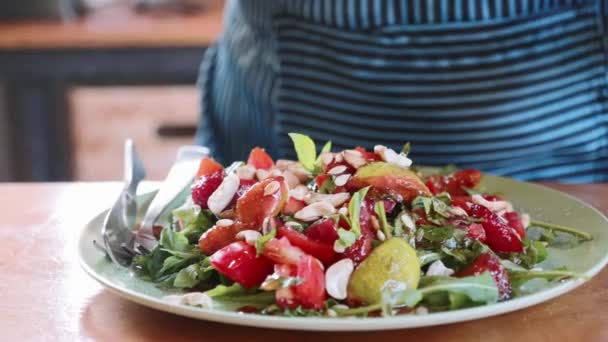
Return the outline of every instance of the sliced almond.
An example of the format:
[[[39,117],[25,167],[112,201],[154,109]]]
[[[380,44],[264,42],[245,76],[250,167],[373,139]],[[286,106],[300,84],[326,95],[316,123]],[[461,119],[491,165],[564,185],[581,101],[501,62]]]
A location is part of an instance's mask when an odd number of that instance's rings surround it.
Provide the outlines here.
[[[347,286],[351,275],[354,269],[354,264],[352,260],[348,258],[345,258],[335,263],[328,268],[325,275],[325,285],[327,293],[332,297],[339,300],[347,299]]]
[[[344,159],[344,158],[342,153],[338,153],[334,156],[334,160],[338,163],[343,161]]]
[[[330,164],[334,159],[335,154],[331,152],[323,152],[320,156],[321,161],[323,166],[326,166]]]
[[[263,181],[264,180],[270,176],[270,172],[267,170],[262,169],[258,169],[257,171],[256,169],[256,176],[259,181]]]
[[[309,204],[317,202],[325,202],[330,204],[334,207],[338,207],[345,203],[350,197],[349,193],[324,194],[315,193],[313,192],[309,192],[304,199],[305,202]]]
[[[416,225],[411,216],[407,213],[403,213],[400,217],[400,219],[405,226],[409,229],[413,231],[414,230],[416,230]]]
[[[302,183],[308,181],[311,177],[312,179],[312,174],[307,170],[304,167],[301,163],[297,162],[296,162],[292,164],[286,169],[288,170],[294,174]]]
[[[248,180],[253,180],[256,175],[256,170],[253,166],[247,165],[242,165],[236,169],[236,173],[239,179]]]
[[[275,193],[280,189],[281,185],[278,181],[272,181],[265,186],[263,195],[266,196],[271,195]]]
[[[236,234],[235,238],[238,240],[243,240],[247,243],[251,245],[255,245],[256,241],[261,237],[261,233],[257,231],[253,230],[243,230]]]
[[[231,219],[221,219],[216,222],[216,226],[230,226],[234,224],[234,221]]]
[[[231,201],[238,189],[240,184],[240,180],[234,173],[230,173],[230,174],[226,176],[218,188],[213,192],[209,198],[207,203],[208,207],[215,215],[219,215],[225,207],[226,208]]]
[[[347,170],[347,167],[344,165],[338,165],[329,170],[327,173],[331,175],[339,175],[343,173]]]
[[[342,154],[344,158],[345,161],[354,168],[357,169],[368,163],[362,153],[356,150],[345,150]]]
[[[287,170],[290,166],[296,163],[297,162],[290,160],[280,159],[278,160],[277,160],[275,164],[278,169],[282,171],[283,171]]]
[[[382,230],[377,230],[376,235],[378,239],[378,240],[383,241],[387,240],[386,239],[386,237]]]
[[[337,176],[334,180],[334,184],[337,186],[343,186],[347,183],[351,176],[350,174],[344,174]]]
[[[317,202],[310,204],[299,211],[295,213],[294,217],[299,220],[307,222],[311,222],[316,220],[324,216],[327,216],[335,213],[336,211],[335,207],[331,204],[327,202]]]
[[[291,171],[287,170],[284,170],[282,174],[288,187],[288,189],[293,189],[300,185],[300,181]]]
[[[513,211],[513,207],[509,202],[505,201],[489,201],[485,199],[482,195],[478,194],[474,194],[472,197],[472,202],[485,207],[489,210],[493,212],[508,211]]]
[[[265,235],[276,229],[276,223],[273,217],[267,217],[263,220],[262,227],[262,234]]]
[[[348,213],[348,209],[349,208],[343,207],[339,209],[338,212],[340,214],[344,216],[346,216]]]
[[[307,195],[310,191],[305,185],[300,185],[295,188],[289,191],[289,196],[301,201],[305,200],[305,199]]]
[[[426,276],[450,276],[454,274],[454,270],[445,266],[441,260],[437,260],[431,264],[428,269],[426,273]]]
[[[370,215],[370,221],[373,229],[377,231],[381,230],[380,229],[380,225],[379,221],[377,217],[372,215],[371,217]]]
[[[392,149],[386,147],[382,145],[376,145],[374,148],[374,152],[379,155],[382,159],[389,164],[402,168],[409,168],[412,164],[412,160],[407,157],[407,156],[403,154],[399,154]]]

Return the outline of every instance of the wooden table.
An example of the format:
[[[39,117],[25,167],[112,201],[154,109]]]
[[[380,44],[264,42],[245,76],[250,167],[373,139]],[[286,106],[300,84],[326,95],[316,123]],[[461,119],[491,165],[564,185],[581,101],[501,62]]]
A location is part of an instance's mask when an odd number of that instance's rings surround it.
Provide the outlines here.
[[[47,340],[52,341],[100,340],[105,341],[260,341],[332,340],[355,341],[462,341],[608,341],[608,269],[604,269],[598,276],[574,291],[561,297],[525,310],[477,321],[427,328],[381,332],[333,333],[318,333],[247,328],[194,320],[157,311],[132,303],[105,290],[80,269],[75,250],[76,233],[92,216],[110,205],[120,190],[120,183],[57,183],[53,184],[0,184],[0,275],[0,340],[9,341]],[[588,185],[548,185],[571,194],[595,206],[604,213],[608,213],[608,184]]]
[[[6,109],[0,99],[0,125],[6,125],[10,127],[0,141],[0,151],[6,148],[12,165],[3,165],[8,171],[7,181],[72,181],[73,158],[70,107],[68,99],[70,89],[83,85],[88,86],[189,85],[194,86],[205,49],[215,41],[221,32],[224,0],[207,0],[205,10],[195,15],[186,16],[177,14],[160,17],[156,15],[135,13],[129,6],[133,1],[121,1],[118,5],[105,8],[73,21],[34,21],[0,22],[0,98],[6,98]]]

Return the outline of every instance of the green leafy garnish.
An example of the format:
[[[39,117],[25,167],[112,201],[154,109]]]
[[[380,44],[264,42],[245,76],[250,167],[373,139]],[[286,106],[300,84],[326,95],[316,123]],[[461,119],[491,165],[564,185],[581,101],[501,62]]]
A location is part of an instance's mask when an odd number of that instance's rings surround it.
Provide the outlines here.
[[[188,252],[192,249],[189,246],[189,242],[185,235],[181,234],[170,229],[164,229],[161,231],[159,243],[165,250],[171,251],[184,252]]]
[[[360,225],[360,209],[366,195],[370,187],[366,187],[353,194],[349,203],[348,208],[350,223],[351,230],[350,231],[354,233],[358,238],[361,234]]]
[[[411,145],[410,142],[407,142],[403,147],[401,153],[405,154],[403,155],[408,155],[411,149]]]
[[[189,266],[180,270],[177,274],[173,284],[177,288],[192,288],[196,286],[200,283],[209,279],[214,273],[214,269],[211,265],[208,257],[200,262]]]
[[[340,227],[337,231],[338,235],[338,239],[334,242],[334,248],[335,250],[339,250],[347,248],[353,245],[356,241],[358,237],[352,230],[346,230]]]
[[[521,253],[512,254],[510,257],[511,260],[529,269],[542,262],[547,258],[546,242],[523,239],[522,242],[524,249],[525,250]]]
[[[262,236],[255,241],[255,246],[257,255],[261,255],[263,251],[265,244],[276,236],[276,229],[273,228],[266,234]]]
[[[572,278],[586,279],[588,277],[574,272],[568,271],[564,268],[560,269],[543,271],[535,271],[529,270],[519,271],[509,270],[509,280],[515,296],[519,296],[537,291],[548,286],[550,283]]]
[[[378,216],[381,230],[382,230],[387,240],[388,239],[392,237],[392,228],[388,223],[385,210],[384,203],[383,201],[377,201],[374,205],[374,210],[375,212]]]
[[[544,222],[538,221],[534,221],[530,222],[530,227],[540,227],[548,230],[551,232],[560,232],[572,235],[576,237],[582,241],[588,241],[593,239],[593,236],[589,233],[573,228]]]
[[[189,199],[182,206],[172,211],[173,218],[178,220],[180,228],[180,233],[186,237],[190,243],[196,243],[203,233],[214,225],[215,221],[215,216],[208,210],[202,210],[201,207],[193,203],[191,199]]]
[[[464,307],[478,305],[494,303],[498,301],[499,297],[498,289],[490,273],[484,272],[482,275],[459,278],[437,277],[427,280],[425,286],[417,289],[409,289],[384,292],[381,303],[351,309],[335,310],[339,315],[345,316],[365,314],[376,311],[381,310],[385,313],[391,315],[394,308],[407,307],[412,308],[422,302],[430,306],[436,306],[452,310]]]
[[[299,161],[303,165],[305,169],[312,173],[318,173],[320,166],[320,154],[318,159],[317,156],[316,146],[314,140],[308,136],[303,134],[295,133],[290,133],[288,134],[292,141]],[[324,146],[321,151],[321,153],[330,151],[332,144],[329,140]]]

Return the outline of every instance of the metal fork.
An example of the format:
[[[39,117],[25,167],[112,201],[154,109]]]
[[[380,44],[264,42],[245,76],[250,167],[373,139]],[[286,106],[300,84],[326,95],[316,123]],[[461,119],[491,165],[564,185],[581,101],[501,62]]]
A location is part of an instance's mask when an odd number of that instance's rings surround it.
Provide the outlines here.
[[[145,176],[145,171],[142,163],[137,154],[133,143],[131,139],[126,139],[124,147],[124,187],[120,194],[118,199],[106,216],[102,229],[102,233],[105,250],[113,262],[126,267],[130,265],[134,255],[136,254],[135,248],[135,238],[133,230],[135,226],[137,214],[137,207],[136,194],[137,188],[140,182]]]

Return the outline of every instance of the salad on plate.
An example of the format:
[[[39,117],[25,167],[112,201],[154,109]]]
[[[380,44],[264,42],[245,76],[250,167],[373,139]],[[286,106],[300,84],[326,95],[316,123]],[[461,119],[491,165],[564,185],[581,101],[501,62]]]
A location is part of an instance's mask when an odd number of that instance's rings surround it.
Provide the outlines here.
[[[475,169],[458,170],[453,167],[432,170],[414,167],[408,156],[410,147],[407,143],[400,152],[378,144],[370,151],[360,147],[333,152],[329,141],[318,151],[316,143],[306,135],[290,133],[299,161],[274,160],[261,148],[253,148],[246,162],[235,162],[225,167],[210,158],[203,159],[186,201],[173,211],[168,225],[154,230],[158,245],[147,254],[136,257],[132,266],[137,276],[154,283],[171,293],[164,299],[179,304],[267,315],[300,316],[382,316],[436,312],[490,304],[526,295],[564,280],[581,277],[563,267],[543,263],[552,248],[568,248],[593,238],[588,233],[571,228],[532,220],[499,193],[488,193],[479,187],[483,174]]]

